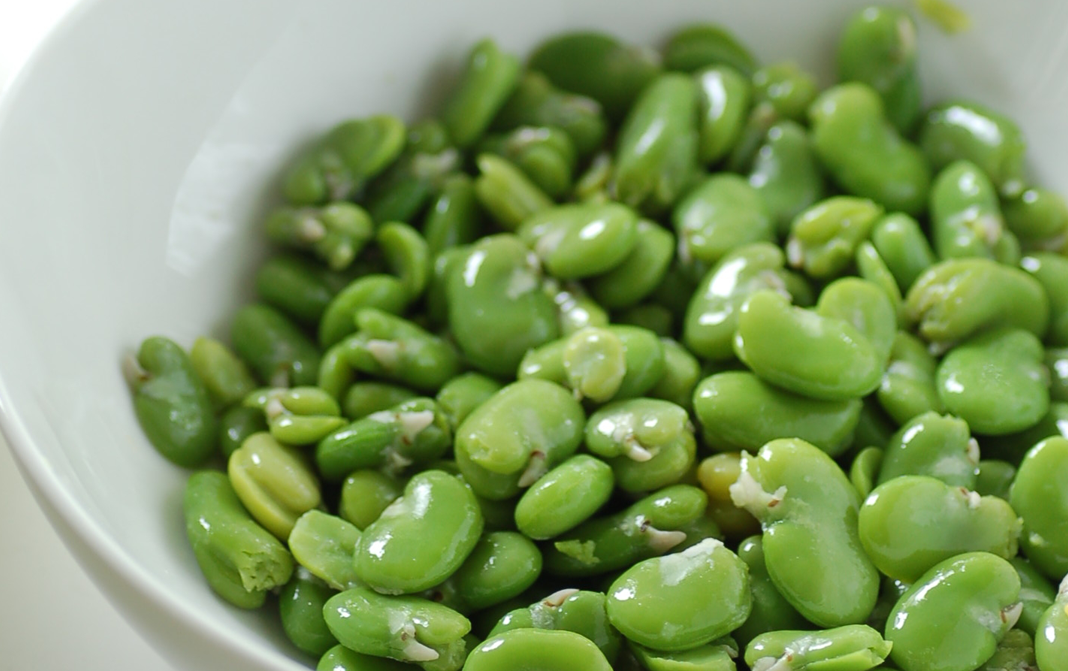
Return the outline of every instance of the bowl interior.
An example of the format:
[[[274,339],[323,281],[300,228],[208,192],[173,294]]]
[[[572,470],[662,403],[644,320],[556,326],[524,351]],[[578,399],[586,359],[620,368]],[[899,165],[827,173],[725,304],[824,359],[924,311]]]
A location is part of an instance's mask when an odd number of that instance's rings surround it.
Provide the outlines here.
[[[523,55],[542,37],[564,29],[601,28],[642,44],[658,45],[673,27],[692,20],[717,20],[731,26],[766,63],[791,57],[831,82],[836,35],[845,16],[860,5],[851,1],[732,0],[497,2],[493,0],[406,0],[402,2],[262,0],[92,0],[81,5],[46,42],[12,87],[0,116],[0,421],[25,473],[71,548],[135,625],[178,665],[194,668],[300,669],[307,664],[282,638],[274,617],[239,612],[214,597],[201,578],[185,540],[180,505],[186,473],[164,462],[141,436],[119,368],[120,358],[148,334],[160,333],[187,345],[201,332],[226,337],[228,317],[251,293],[252,272],[265,251],[259,228],[287,161],[314,136],[342,118],[388,111],[412,121],[433,110],[455,78],[467,48],[481,36],[493,36],[506,48]],[[923,80],[928,99],[970,96],[1017,119],[1031,141],[1029,160],[1035,183],[1068,192],[1068,133],[1058,132],[1068,84],[1060,74],[1068,64],[1067,4],[1046,0],[1011,12],[998,0],[961,2],[974,20],[971,32],[950,38],[920,21]]]

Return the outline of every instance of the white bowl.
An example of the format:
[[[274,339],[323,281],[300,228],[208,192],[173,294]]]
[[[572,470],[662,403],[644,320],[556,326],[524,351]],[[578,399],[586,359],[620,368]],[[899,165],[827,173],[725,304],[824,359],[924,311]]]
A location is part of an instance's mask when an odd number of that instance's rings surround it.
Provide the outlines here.
[[[180,502],[187,473],[166,463],[147,443],[137,426],[119,369],[120,357],[148,334],[163,333],[187,345],[203,331],[224,336],[229,315],[250,293],[250,277],[263,249],[259,226],[284,165],[307,140],[342,118],[389,110],[413,120],[441,99],[471,42],[487,34],[521,55],[544,36],[566,29],[596,26],[640,43],[657,44],[675,26],[695,19],[727,22],[766,62],[790,57],[825,75],[830,74],[836,35],[845,16],[860,5],[851,1],[749,0],[608,1],[544,0],[526,3],[480,0],[371,2],[355,0],[97,0],[83,3],[46,40],[11,89],[0,111],[0,423],[42,507],[81,563],[138,630],[179,668],[214,670],[297,670],[306,664],[285,641],[274,617],[240,612],[217,599],[202,580],[184,536]],[[1063,127],[1068,65],[1068,4],[1053,0],[1011,4],[991,0],[961,3],[973,18],[972,32],[948,38],[921,21],[922,74],[928,97],[971,96],[1016,118],[1032,142],[1029,157],[1035,182],[1068,192],[1068,136]]]

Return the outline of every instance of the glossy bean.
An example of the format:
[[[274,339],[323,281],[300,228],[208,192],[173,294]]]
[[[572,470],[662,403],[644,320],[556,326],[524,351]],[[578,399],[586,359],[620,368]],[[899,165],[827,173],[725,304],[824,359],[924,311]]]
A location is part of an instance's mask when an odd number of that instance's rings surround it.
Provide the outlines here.
[[[728,634],[745,622],[751,610],[748,570],[745,564],[719,540],[709,539],[681,552],[645,560],[634,565],[613,582],[608,591],[607,611],[610,622],[630,640],[655,649],[667,651],[680,651],[703,645]]]
[[[776,388],[749,372],[729,371],[706,377],[694,392],[694,411],[701,426],[705,444],[715,450],[729,451],[742,449],[754,451],[773,439],[796,437],[808,441],[833,456],[841,453],[851,442],[862,404],[860,399],[832,400],[815,400]]]
[[[508,230],[515,230],[527,217],[554,206],[553,200],[546,194],[516,166],[508,160],[492,154],[482,153],[476,159],[479,175],[475,181],[475,192],[481,206],[499,226]]]
[[[873,225],[883,213],[883,208],[870,199],[845,196],[836,196],[817,203],[799,214],[791,224],[789,237],[785,247],[789,264],[794,268],[801,269],[811,277],[819,279],[830,279],[841,275],[853,262],[857,248],[861,242],[868,238]]]
[[[697,72],[694,76],[698,86],[699,131],[698,160],[705,165],[712,165],[729,154],[741,136],[749,112],[752,86],[747,78],[730,66],[714,66]]]
[[[764,671],[773,668],[789,671],[826,668],[833,668],[845,671],[866,671],[879,665],[888,657],[892,647],[877,631],[866,625],[855,624],[822,631],[776,631],[762,634],[749,643],[745,652],[745,661],[753,671]]]
[[[906,293],[918,277],[937,261],[929,242],[915,219],[903,213],[894,213],[885,216],[875,223],[871,233],[871,242],[893,275],[902,293]]]
[[[527,71],[521,78],[516,89],[494,119],[493,128],[500,130],[509,130],[522,126],[546,126],[560,128],[570,136],[579,159],[589,157],[602,145],[607,132],[607,125],[601,105],[592,98],[565,92],[554,87],[546,76],[539,72]]]
[[[130,355],[123,363],[125,376],[133,391],[135,415],[148,440],[160,454],[177,465],[189,468],[204,462],[216,448],[216,421],[208,388],[198,375],[190,358],[179,345],[163,337],[155,336],[143,340],[136,357]]]
[[[1007,561],[994,555],[979,552],[963,554],[940,563],[923,575],[900,599],[889,616],[885,637],[892,644],[891,661],[904,671],[963,671],[977,668],[994,654],[998,643],[1017,621],[1021,608],[1018,598],[1020,583],[1016,572]]]
[[[584,637],[571,632],[540,629],[520,629],[494,635],[472,650],[464,667],[464,671],[496,671],[507,668],[516,671],[566,671],[577,668],[593,671],[611,671],[612,667],[595,644]]]
[[[379,471],[363,469],[350,473],[343,482],[338,507],[338,515],[361,531],[380,517],[381,513],[403,493],[403,483],[388,475]]]
[[[758,104],[765,102],[770,103],[782,119],[797,121],[802,121],[808,108],[818,93],[817,81],[811,74],[801,69],[797,63],[792,61],[783,61],[766,65],[752,74],[754,101]]]
[[[1035,657],[1040,671],[1065,671],[1068,667],[1068,577],[1061,584],[1056,601],[1045,613],[1039,622],[1035,637]]]
[[[783,439],[769,442],[754,456],[743,453],[741,478],[730,489],[734,502],[754,514],[762,523],[765,561],[770,576],[784,597],[807,619],[820,626],[832,627],[863,622],[875,604],[879,588],[878,572],[865,554],[858,537],[856,522],[860,498],[844,473],[823,451],[799,439]],[[804,562],[795,561],[800,552],[808,559]]]
[[[448,381],[460,373],[462,366],[460,355],[452,343],[429,332],[404,319],[375,308],[362,308],[355,314],[357,333],[343,341],[345,356],[355,370],[381,377],[418,391],[435,392]]]
[[[813,142],[817,154],[833,180],[848,193],[873,200],[890,210],[899,210],[909,214],[919,213],[926,203],[931,176],[927,161],[918,148],[902,138],[886,117],[881,98],[870,86],[855,82],[848,82],[824,91],[813,103],[809,110]]]
[[[213,590],[221,597],[237,607],[247,609],[257,608],[264,603],[267,591],[283,585],[289,581],[293,571],[293,559],[283,544],[255,521],[245,510],[225,474],[214,471],[201,471],[191,476],[186,486],[183,505],[187,536],[202,572]]]
[[[877,484],[881,485],[904,475],[925,475],[937,478],[949,485],[974,490],[978,473],[979,445],[972,437],[967,423],[956,417],[929,412],[918,416],[902,426],[888,441]]]
[[[683,263],[700,262],[708,267],[715,264],[731,251],[748,244],[774,241],[775,233],[774,223],[757,191],[741,176],[728,174],[717,174],[706,179],[689,192],[678,204],[671,215],[678,240],[678,257]]]
[[[357,381],[346,392],[342,401],[343,415],[351,420],[357,420],[380,411],[389,409],[404,402],[418,397],[417,393],[405,387],[381,382]]]
[[[297,519],[304,513],[318,506],[321,501],[319,484],[315,475],[297,451],[280,443],[269,434],[261,433],[250,436],[228,459],[227,471],[232,485],[238,497],[254,518],[269,531],[282,540],[287,539]]]
[[[1043,286],[1049,298],[1050,312],[1050,327],[1045,339],[1046,343],[1054,347],[1068,346],[1068,258],[1051,252],[1037,252],[1024,257],[1020,262],[1020,267],[1030,274]]]
[[[506,601],[521,594],[535,582],[541,573],[542,565],[541,553],[531,540],[519,533],[511,531],[498,531],[485,534],[478,542],[468,557],[451,578],[455,582],[460,598],[471,609],[480,610]]]
[[[564,280],[585,278],[610,271],[628,257],[637,242],[637,216],[631,209],[615,203],[601,204],[586,203],[561,205],[538,212],[524,221],[517,232],[518,237],[531,247],[541,260],[547,272],[554,277]]]
[[[451,140],[460,148],[467,148],[473,145],[489,125],[496,113],[509,97],[518,81],[520,66],[518,58],[510,54],[503,53],[491,39],[484,39],[476,44],[468,55],[465,69],[459,84],[443,108],[442,118]]]
[[[933,168],[939,170],[954,161],[962,159],[971,161],[984,171],[1002,195],[1013,197],[1024,190],[1023,164],[1026,147],[1021,131],[1014,122],[1004,116],[975,103],[955,101],[941,104],[928,111],[919,130],[919,144]]]
[[[1000,209],[997,192],[993,184],[975,164],[963,160],[948,164],[935,178],[930,195],[930,215],[934,248],[941,259],[975,257],[992,258],[1000,262],[1012,265],[1019,260],[1019,243],[1011,232],[1007,230]]]
[[[549,471],[523,494],[515,508],[515,522],[519,530],[532,539],[542,540],[554,537],[569,531],[593,516],[610,499],[615,481],[611,467],[599,459],[584,455],[576,455]]]
[[[349,202],[335,202],[320,208],[298,208],[284,207],[274,211],[268,218],[266,224],[267,239],[275,243],[293,249],[310,252],[333,270],[343,270],[349,266],[373,237],[373,221],[363,208]]]
[[[341,341],[348,335],[356,332],[357,328],[354,319],[357,312],[364,308],[376,308],[394,314],[401,314],[408,306],[408,293],[402,281],[388,275],[370,275],[355,280],[337,294],[325,310],[319,325],[318,338],[321,346],[327,348]]]
[[[696,450],[694,430],[685,409],[665,401],[640,398],[609,404],[591,415],[586,425],[585,442],[587,449],[606,460],[613,470],[617,487],[630,493],[646,492],[675,483],[694,466]]]
[[[823,198],[826,192],[825,178],[819,165],[810,139],[804,127],[793,121],[785,120],[771,126],[755,156],[748,178],[749,183],[760,195],[768,212],[775,222],[776,232],[781,236],[786,235],[794,218],[806,209]]]
[[[1024,526],[1020,541],[1021,549],[1033,565],[1052,579],[1057,580],[1068,574],[1068,536],[1064,532],[1068,519],[1068,503],[1061,494],[1068,479],[1068,438],[1052,437],[1038,443],[1027,453],[1019,467],[1010,496],[1010,504],[1023,520]]]
[[[235,351],[252,369],[259,379],[271,386],[314,385],[317,379],[321,356],[315,346],[300,329],[278,311],[261,304],[250,304],[238,310],[231,323],[230,337]]]
[[[324,276],[323,267],[316,262],[297,256],[283,255],[270,258],[256,271],[255,282],[257,296],[266,303],[280,310],[288,316],[303,324],[315,325],[333,298],[336,292]]]
[[[894,421],[901,425],[926,412],[944,412],[944,407],[935,382],[937,363],[923,342],[903,330],[895,335],[890,354],[890,361],[877,392],[880,405]]]
[[[749,616],[743,625],[737,629],[732,634],[742,646],[746,646],[760,635],[770,632],[799,629],[807,626],[806,621],[779,592],[772,581],[765,565],[762,538],[758,535],[743,539],[737,549],[738,557],[747,565],[749,573],[749,584],[752,597],[752,608]]]
[[[287,637],[300,651],[319,657],[336,645],[337,641],[326,625],[323,615],[323,606],[335,592],[306,571],[298,569],[279,595],[279,611],[282,625]]]
[[[630,252],[612,268],[602,274],[590,278],[588,284],[590,293],[599,305],[610,310],[615,310],[634,306],[650,295],[661,281],[674,255],[676,240],[671,233],[656,223],[645,219],[639,219],[635,226],[635,242]]]

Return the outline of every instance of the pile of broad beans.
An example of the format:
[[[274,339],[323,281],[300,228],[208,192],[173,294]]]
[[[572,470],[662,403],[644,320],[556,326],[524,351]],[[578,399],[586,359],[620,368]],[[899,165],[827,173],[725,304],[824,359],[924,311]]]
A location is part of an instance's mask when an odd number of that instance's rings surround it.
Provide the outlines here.
[[[1013,121],[973,101],[940,101],[927,109],[918,79],[915,24],[902,10],[871,6],[848,19],[838,45],[838,84],[821,91],[813,76],[791,62],[762,64],[722,26],[694,24],[673,34],[658,54],[591,31],[552,36],[522,64],[488,39],[476,44],[439,115],[409,125],[388,114],[344,121],[307,150],[283,180],[286,205],[269,215],[264,230],[277,251],[255,274],[259,299],[232,317],[229,344],[201,337],[188,352],[163,337],[148,338],[126,365],[138,418],[152,444],[175,464],[195,469],[184,497],[188,539],[209,586],[237,608],[277,607],[287,636],[325,671],[645,669],[649,671],[862,671],[876,667],[915,671],[1066,671],[1068,661],[1068,567],[1068,209],[1061,197],[1027,181],[1023,135]]]

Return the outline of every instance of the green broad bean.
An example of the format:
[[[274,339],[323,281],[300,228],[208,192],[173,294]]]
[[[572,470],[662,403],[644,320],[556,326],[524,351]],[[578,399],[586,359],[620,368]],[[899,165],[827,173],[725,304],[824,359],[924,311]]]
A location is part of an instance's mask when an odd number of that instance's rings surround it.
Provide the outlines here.
[[[975,257],[991,258],[1013,266],[1020,258],[1019,241],[1006,229],[995,186],[974,163],[962,160],[947,165],[935,178],[930,195],[930,216],[934,248],[941,259]]]
[[[616,147],[612,191],[620,202],[651,216],[657,216],[671,208],[690,184],[697,169],[698,141],[698,86],[691,77],[676,73],[667,73],[656,78],[642,91],[628,113],[620,129]]]
[[[814,76],[803,70],[794,61],[784,61],[764,66],[752,74],[753,98],[756,104],[769,103],[775,110],[779,117],[785,120],[802,121],[810,105],[817,95],[819,90]]]
[[[862,499],[866,499],[873,489],[884,457],[884,450],[878,447],[871,446],[860,450],[853,459],[849,473],[850,480]]]
[[[660,59],[654,50],[623,44],[612,36],[600,32],[587,31],[560,34],[540,44],[528,59],[528,69],[543,73],[553,85],[565,91],[591,98],[600,104],[609,119],[618,122],[632,107],[639,95],[661,72]]]
[[[602,408],[589,417],[585,431],[585,445],[591,452],[605,460],[611,466],[617,487],[628,493],[648,492],[677,482],[694,466],[696,451],[694,430],[685,409],[666,401],[642,398],[613,403]]]
[[[358,381],[348,388],[342,401],[343,414],[346,418],[355,421],[381,411],[386,410],[418,397],[417,393],[405,387],[382,382],[366,381]]]
[[[1026,272],[987,259],[971,258],[942,261],[923,272],[908,290],[905,303],[906,318],[915,324],[919,335],[940,350],[981,330],[997,327],[1007,327],[1027,330],[1039,337],[1045,334],[1050,318],[1049,300],[1041,284]]]
[[[534,629],[568,631],[582,636],[593,642],[608,660],[614,662],[620,654],[623,636],[609,623],[606,611],[606,598],[604,593],[569,589],[562,589],[529,606],[510,611],[499,620],[489,633],[488,638],[517,629]]]
[[[218,442],[222,455],[228,459],[233,452],[237,450],[248,437],[256,433],[268,431],[267,422],[263,412],[258,409],[235,405],[228,410],[219,418],[219,433]]]
[[[929,242],[915,219],[905,213],[893,213],[883,217],[876,222],[871,232],[871,242],[893,275],[901,292],[906,293],[920,275],[937,261]]]
[[[330,630],[341,644],[349,649],[363,654],[416,664],[426,671],[459,671],[463,666],[467,651],[464,638],[470,631],[470,621],[450,608],[418,597],[381,595],[366,587],[355,587],[330,598],[324,608],[324,616]]]
[[[827,191],[824,177],[806,129],[795,121],[785,120],[771,126],[754,158],[748,181],[761,197],[767,211],[775,222],[776,233],[781,237],[788,234],[792,221],[805,210],[823,198]]]
[[[903,325],[904,321],[903,306],[903,297],[895,278],[875,247],[867,240],[858,245],[855,257],[855,262],[859,277],[879,287],[890,301],[897,317],[898,323]]]
[[[356,372],[347,359],[344,343],[339,343],[330,347],[322,355],[317,380],[318,387],[336,399],[343,399],[356,380]]]
[[[398,279],[388,275],[368,275],[355,280],[338,293],[327,307],[319,323],[318,337],[319,343],[323,348],[328,348],[344,340],[346,336],[356,332],[355,316],[358,311],[365,308],[375,308],[393,314],[400,314],[407,308],[409,297],[405,285]]]
[[[964,419],[974,432],[992,435],[1003,435],[1022,431],[1037,424],[1047,413],[1050,406],[1048,373],[1044,365],[1044,352],[1040,341],[1031,333],[1018,329],[1001,329],[980,334],[953,348],[940,362],[936,375],[938,393],[947,411]]]
[[[592,519],[561,536],[551,546],[543,549],[545,570],[551,574],[564,577],[582,577],[608,574],[630,566],[636,562],[665,554],[685,542],[687,534],[680,530],[704,514],[708,501],[707,495],[699,488],[687,485],[673,485],[645,497],[622,511],[605,517]]]
[[[998,643],[1015,624],[1021,612],[1019,600],[1020,582],[1015,571],[1007,561],[992,554],[978,552],[959,555],[935,566],[914,583],[895,605],[888,619],[884,638],[893,645],[890,660],[903,671],[965,671],[978,668],[995,653]]]
[[[975,489],[979,460],[979,444],[971,436],[968,424],[960,418],[929,412],[917,416],[902,426],[887,442],[883,461],[876,484],[881,485],[901,476],[910,475],[925,475],[939,479],[949,485],[971,490]]]
[[[1050,328],[1044,339],[1046,343],[1054,347],[1068,347],[1068,257],[1049,252],[1038,252],[1024,257],[1020,262],[1020,266],[1041,284],[1049,297],[1050,313]]]
[[[355,314],[357,333],[343,341],[345,356],[352,367],[357,371],[387,379],[418,391],[435,392],[462,371],[462,362],[459,354],[451,342],[434,335],[404,319],[375,308],[362,308]]]
[[[527,379],[539,379],[555,383],[566,387],[568,383],[567,374],[563,362],[563,354],[569,339],[561,338],[529,350],[523,357],[517,371],[517,379],[521,381]]]
[[[1024,191],[1023,166],[1026,144],[1021,131],[1013,121],[976,103],[959,101],[942,103],[928,111],[919,130],[919,146],[935,171],[957,160],[969,160],[983,170],[1002,195],[1011,198]]]
[[[524,493],[515,507],[514,518],[516,526],[523,534],[535,540],[544,540],[566,533],[591,517],[610,499],[615,483],[615,479],[611,467],[603,461],[587,455],[575,455],[548,472]]]
[[[735,503],[761,520],[765,561],[771,579],[787,601],[808,620],[819,626],[832,627],[863,622],[877,601],[879,585],[878,572],[866,555],[858,537],[856,522],[859,506],[858,494],[846,476],[830,457],[814,446],[799,439],[782,439],[769,442],[754,456],[743,452],[740,478],[729,490]]]
[[[376,412],[357,420],[322,439],[316,447],[315,460],[322,477],[329,481],[340,481],[354,470],[383,467],[397,471],[414,464],[426,464],[442,457],[448,450],[452,436],[448,421],[432,399],[417,397],[386,410]]]
[[[989,459],[982,459],[978,465],[978,473],[975,487],[975,491],[982,496],[993,496],[1008,501],[1010,490],[1017,470],[1014,465],[1005,461]]]
[[[472,243],[479,237],[483,229],[483,223],[472,178],[464,174],[455,174],[445,180],[440,193],[430,205],[423,221],[423,230],[430,258],[434,258],[444,250]]]
[[[702,165],[711,166],[728,155],[741,137],[749,112],[752,86],[748,79],[730,66],[714,66],[697,72],[694,76],[698,86],[699,132],[698,159]]]
[[[738,652],[736,644],[728,637],[693,649],[677,652],[666,652],[652,649],[633,643],[629,646],[631,652],[643,668],[649,671],[735,671],[736,667],[734,660]]]
[[[479,496],[492,500],[504,500],[516,495],[573,454],[581,443],[585,417],[581,406],[566,389],[553,383],[536,379],[526,379],[504,387],[472,412],[457,429],[454,447],[457,463],[464,478]]]
[[[546,271],[553,277],[564,280],[579,279],[607,272],[616,267],[628,257],[637,242],[637,215],[627,207],[614,203],[599,204],[587,203],[556,206],[537,213],[526,219],[516,233],[540,258]]]
[[[775,225],[758,192],[741,176],[729,174],[716,174],[702,181],[679,202],[671,215],[678,240],[678,257],[685,264],[696,262],[713,266],[735,249],[754,243],[774,241],[775,237]]]
[[[499,131],[511,130],[523,126],[552,127],[561,129],[571,138],[578,159],[584,159],[592,155],[603,145],[608,129],[601,105],[594,99],[561,91],[553,86],[547,77],[539,72],[529,71],[522,75],[516,89],[494,119],[492,128]]]
[[[323,267],[313,261],[297,256],[282,255],[269,258],[257,271],[255,277],[255,286],[258,297],[266,303],[278,309],[293,319],[303,324],[316,325],[336,293],[325,276]]]
[[[918,121],[922,112],[922,95],[917,64],[917,27],[911,16],[905,10],[888,6],[870,6],[857,12],[847,21],[839,40],[837,56],[839,81],[857,81],[868,85],[881,96],[888,120],[903,134],[908,134]]]
[[[397,159],[404,149],[406,132],[404,123],[398,118],[387,115],[377,115],[370,117],[345,121],[332,128],[324,138],[303,154],[284,179],[283,192],[287,200],[294,205],[314,205],[329,201],[343,201],[357,194],[369,179],[380,173]]]
[[[887,363],[868,338],[861,334],[852,324],[840,319],[822,316],[810,310],[792,307],[787,299],[774,291],[762,290],[752,294],[739,310],[737,332],[734,338],[734,349],[739,359],[765,381],[798,394],[821,400],[846,400],[866,395],[877,388]]]
[[[380,517],[381,513],[403,494],[403,483],[384,473],[376,470],[362,469],[350,473],[343,482],[338,507],[338,515],[361,531]]]
[[[578,668],[588,671],[612,671],[612,667],[594,643],[583,636],[564,630],[532,629],[519,629],[494,635],[473,649],[463,667],[464,671],[498,671],[505,668],[514,671],[567,671]]]
[[[470,372],[456,376],[443,385],[436,396],[436,401],[448,420],[454,432],[471,412],[502,389],[502,385],[494,379],[476,372]]]
[[[673,234],[653,221],[639,218],[635,226],[635,242],[630,252],[612,268],[603,273],[589,278],[588,285],[590,293],[598,305],[611,311],[635,306],[650,295],[661,282],[673,258],[676,244]]]
[[[751,76],[758,66],[757,60],[746,46],[740,42],[732,32],[723,26],[712,23],[702,23],[688,26],[674,33],[668,41],[664,49],[664,64],[667,69],[685,72],[692,72],[711,65],[721,64],[731,67],[747,77]]]
[[[1068,235],[1068,203],[1057,193],[1037,187],[1028,189],[1015,198],[1006,199],[1001,203],[1006,226],[1018,239],[1025,249],[1054,251],[1063,249]]]
[[[734,358],[732,345],[738,322],[738,314],[745,301],[757,291],[768,289],[788,294],[784,255],[781,249],[770,243],[757,243],[741,247],[727,254],[703,278],[689,300],[683,327],[683,342],[690,351],[702,358],[714,361],[730,360]]]
[[[134,411],[140,426],[150,442],[163,457],[180,466],[191,468],[203,463],[216,449],[217,426],[209,388],[197,373],[195,364],[179,345],[163,337],[155,336],[143,340],[136,356],[130,355],[123,362],[123,372],[133,392]]]
[[[280,443],[297,446],[316,443],[334,431],[345,425],[345,420],[341,418],[339,405],[330,393],[318,387],[307,386],[290,388],[268,388],[255,390],[245,398],[242,405],[259,409],[264,412],[271,436]]]
[[[410,671],[412,665],[382,657],[362,654],[348,649],[341,645],[336,645],[325,653],[320,659],[315,671]]]
[[[932,173],[922,152],[900,135],[887,119],[881,98],[870,86],[856,82],[848,82],[826,90],[815,100],[809,110],[813,144],[820,161],[831,177],[844,191],[856,196],[872,199],[890,211],[900,211],[914,215],[922,211],[927,201]]]
[[[293,558],[281,542],[253,520],[242,505],[225,474],[214,471],[200,471],[190,476],[185,489],[183,507],[187,536],[199,566],[212,589],[222,598],[239,608],[254,609],[263,605],[268,591],[286,584],[294,571]]]
[[[661,337],[664,353],[664,365],[663,372],[658,382],[646,393],[649,397],[669,401],[692,413],[693,405],[694,391],[702,375],[699,361],[684,347],[674,339]]]
[[[936,564],[966,552],[986,552],[1008,559],[1016,555],[1021,524],[1013,510],[1005,500],[995,497],[981,497],[976,492],[949,485],[930,476],[909,476],[897,477],[875,488],[861,506],[858,521],[859,537],[869,558],[884,575],[911,584]]]
[[[494,116],[509,98],[518,82],[520,69],[519,60],[515,56],[501,52],[492,39],[484,39],[476,44],[468,55],[465,69],[460,82],[443,108],[442,119],[449,137],[458,147],[465,149],[473,146],[489,126]]]
[[[572,190],[577,159],[575,147],[570,137],[562,130],[551,127],[541,127],[521,126],[506,134],[487,137],[481,144],[482,151],[498,154],[509,160],[526,174],[546,195],[555,200],[563,199]]]
[[[757,450],[770,441],[779,438],[801,438],[833,456],[840,454],[850,445],[862,405],[860,398],[840,400],[819,400],[797,395],[770,385],[751,373],[743,371],[727,371],[704,378],[695,390],[693,400],[695,415],[701,427],[705,445],[717,451]]]
[[[1017,556],[1009,560],[1016,570],[1021,582],[1020,600],[1024,607],[1017,624],[1018,628],[1033,636],[1037,636],[1040,619],[1049,607],[1053,605],[1057,595],[1057,590],[1043,574],[1036,569],[1025,558]]]
[[[445,280],[450,332],[469,363],[482,372],[496,376],[512,375],[528,350],[557,338],[559,334],[556,309],[551,297],[541,290],[541,274],[535,257],[518,237],[498,235],[486,238],[472,246],[463,259],[450,269]]]
[[[512,531],[498,531],[485,534],[478,542],[467,558],[450,579],[455,582],[459,597],[465,605],[474,610],[481,610],[507,601],[521,594],[534,584],[542,571],[542,555],[532,541],[522,534]]]
[[[740,541],[737,552],[738,556],[748,567],[752,606],[750,614],[744,624],[731,634],[741,645],[746,646],[760,635],[770,632],[799,629],[808,626],[806,621],[779,592],[772,581],[765,565],[762,538],[758,535]]]
[[[573,391],[578,401],[587,398],[594,402],[601,403],[606,402],[616,395],[627,371],[624,344],[612,331],[604,328],[588,327],[573,333],[567,340],[562,353],[562,362],[568,385]]]
[[[256,521],[280,539],[287,539],[297,519],[304,513],[320,505],[321,498],[318,480],[301,455],[294,449],[281,443],[266,432],[251,435],[228,459],[227,472],[234,491]]]
[[[881,361],[888,361],[897,332],[897,310],[880,286],[866,280],[854,277],[845,277],[832,282],[823,289],[816,306],[816,313],[824,317],[840,319],[852,325],[870,341]]]
[[[268,217],[266,224],[266,235],[271,242],[290,248],[309,252],[325,263],[332,270],[342,270],[350,266],[373,236],[374,226],[370,216],[363,208],[349,202],[335,202],[320,208],[301,208],[283,207],[276,210]]]
[[[280,387],[314,385],[317,379],[321,356],[314,344],[301,330],[282,314],[274,309],[262,304],[250,304],[238,310],[231,323],[230,337],[234,350],[250,367],[259,379],[271,386]]]
[[[879,404],[895,422],[901,425],[926,412],[944,413],[944,407],[935,382],[938,362],[929,352],[925,344],[914,336],[904,331],[898,331],[894,339],[890,354],[890,362],[877,391]]]
[[[750,642],[745,652],[745,661],[753,671],[766,671],[773,668],[785,671],[801,671],[811,669],[834,669],[838,671],[866,671],[879,665],[889,656],[892,646],[877,631],[866,625],[856,624],[821,631],[774,631],[762,634]]]
[[[1065,671],[1068,667],[1068,577],[1061,584],[1055,603],[1051,605],[1039,621],[1034,642],[1035,650],[1035,657],[1040,671]]]
[[[903,594],[909,589],[910,585],[894,579],[882,577],[879,596],[875,607],[865,623],[878,631],[885,631],[889,615]]]
[[[323,606],[335,592],[306,571],[298,568],[293,577],[282,590],[279,596],[280,619],[286,636],[301,651],[314,656],[319,657],[336,645],[337,641],[327,626],[323,614]]]
[[[354,550],[354,565],[357,577],[379,592],[394,594],[419,592],[439,584],[455,572],[473,551],[483,530],[484,521],[473,492],[459,479],[442,471],[432,470],[417,474],[406,485],[403,495],[392,503],[360,535]]]
[[[546,194],[516,166],[509,161],[493,154],[482,153],[477,156],[476,161],[479,173],[474,185],[479,204],[499,226],[507,230],[515,230],[528,217],[540,211],[552,208],[556,203]]]
[[[831,279],[840,275],[853,264],[858,245],[869,237],[872,228],[883,213],[883,208],[870,199],[847,196],[835,196],[815,204],[798,215],[791,224],[789,237],[785,246],[788,262],[792,267],[803,270],[808,276],[818,279]]]
[[[375,238],[376,243],[382,251],[393,274],[398,276],[406,290],[409,301],[413,301],[422,295],[429,281],[430,267],[430,254],[428,245],[420,233],[410,226],[402,222],[392,221],[379,226]]]
[[[718,540],[708,539],[681,552],[645,560],[634,565],[615,580],[608,591],[606,608],[609,620],[624,636],[638,644],[662,651],[682,651],[709,643],[728,634],[743,624],[751,612],[751,598],[747,566]]]
[[[1068,481],[1068,439],[1057,436],[1041,441],[1028,452],[1019,466],[1010,497],[1010,504],[1023,520],[1023,530],[1020,540],[1021,549],[1033,566],[1052,579],[1057,580],[1068,574],[1068,535],[1064,532],[1068,523],[1068,504],[1062,494]]]

